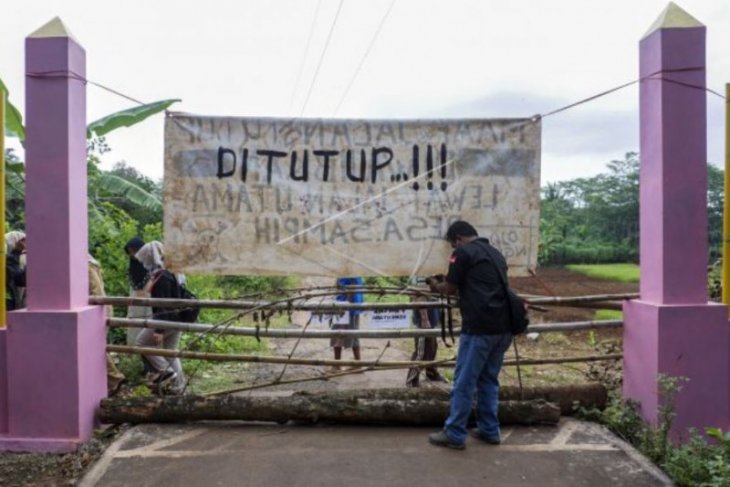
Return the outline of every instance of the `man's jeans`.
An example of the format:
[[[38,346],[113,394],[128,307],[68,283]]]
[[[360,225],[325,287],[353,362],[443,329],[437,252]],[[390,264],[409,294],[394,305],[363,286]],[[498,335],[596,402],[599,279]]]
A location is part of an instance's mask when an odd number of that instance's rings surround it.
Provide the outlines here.
[[[477,393],[477,426],[483,435],[490,438],[499,438],[500,434],[498,415],[499,384],[498,376],[502,366],[504,354],[511,344],[512,334],[496,335],[477,335],[461,334],[452,390],[449,415],[445,423],[445,432],[451,441],[461,444],[465,442],[467,434],[467,423],[471,410],[475,389]]]

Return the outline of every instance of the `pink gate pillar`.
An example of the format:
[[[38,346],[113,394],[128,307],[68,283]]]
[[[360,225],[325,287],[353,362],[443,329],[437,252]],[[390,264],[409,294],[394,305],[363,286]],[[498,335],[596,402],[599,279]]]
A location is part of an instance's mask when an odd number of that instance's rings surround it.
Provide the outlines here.
[[[707,426],[730,427],[730,329],[727,306],[707,302],[707,208],[705,53],[705,27],[671,2],[640,43],[640,145],[640,268],[641,272],[640,299],[624,304],[624,396],[641,402],[641,414],[652,423],[657,421],[657,408],[660,404],[657,382],[658,375],[681,376],[689,379],[676,399],[677,415],[673,432],[674,437],[686,436],[687,427],[702,429]]]
[[[106,394],[105,349],[105,328],[103,307],[88,305],[86,129],[85,53],[57,17],[26,39],[26,209],[28,309],[8,313],[8,327],[0,340],[5,352],[0,361],[0,374],[4,366],[6,401],[0,412],[0,450],[27,451],[72,451],[92,434],[99,402]]]

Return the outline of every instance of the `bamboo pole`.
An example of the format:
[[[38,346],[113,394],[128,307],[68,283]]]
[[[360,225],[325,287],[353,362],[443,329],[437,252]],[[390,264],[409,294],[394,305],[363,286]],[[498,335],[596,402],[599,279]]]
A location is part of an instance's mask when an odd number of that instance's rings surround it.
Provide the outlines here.
[[[558,296],[548,297],[531,297],[527,300],[529,304],[544,305],[558,305],[580,303],[623,300],[631,299],[635,299],[639,297],[639,293],[622,293],[618,294],[604,294],[596,295],[574,296],[562,297]]]
[[[324,366],[369,367],[375,368],[410,367],[416,366],[421,367],[433,366],[451,367],[455,365],[454,361],[368,361],[346,360],[314,359],[292,358],[273,356],[264,356],[237,354],[227,354],[174,350],[145,347],[137,347],[114,345],[107,345],[107,351],[112,352],[130,354],[140,354],[156,356],[204,360],[222,362],[246,362],[276,364],[287,363],[291,365]],[[614,360],[622,359],[622,354],[607,354],[601,355],[564,358],[529,359],[521,359],[519,365],[538,365],[583,362]],[[517,365],[516,361],[504,361],[505,366]]]
[[[722,302],[726,304],[730,304],[730,101],[730,83],[725,85],[725,183],[724,187],[725,195],[725,199],[723,203],[722,222]]]
[[[431,308],[441,308],[447,306],[446,302],[436,301],[401,303],[351,303],[347,302],[313,303],[294,303],[302,299],[297,297],[278,302],[271,302],[256,300],[194,300],[194,306],[202,308],[231,309],[244,309],[259,308],[276,311],[309,311],[326,313],[335,312],[343,312],[349,310],[397,310]],[[90,304],[99,305],[128,306],[151,306],[167,308],[184,307],[191,307],[191,301],[182,299],[138,298],[111,296],[91,296],[89,300]],[[574,303],[582,303],[634,299],[639,297],[639,293],[624,293],[565,297],[532,297],[528,300],[528,304],[541,305],[568,305]]]
[[[6,247],[4,239],[5,231],[5,111],[6,93],[4,89],[0,88],[0,153],[2,156],[2,164],[0,164],[0,230],[3,240],[0,246],[0,283],[2,283],[2,294],[0,298],[0,329],[5,329],[7,321],[6,297]]]
[[[249,301],[233,300],[207,300],[203,299],[197,300],[150,298],[140,298],[109,296],[90,296],[89,304],[100,305],[125,306],[150,306],[164,308],[187,308],[191,307],[225,309],[239,309],[244,310],[256,308],[268,311],[308,311],[324,313],[341,313],[351,310],[395,311],[399,310],[429,308],[441,308],[447,306],[445,302],[434,301],[413,303],[351,303],[347,302],[311,303],[294,304],[291,299],[286,302]]]
[[[158,320],[144,319],[111,318],[106,321],[109,328],[148,328],[196,333],[205,333],[214,332],[220,335],[228,335],[251,336],[262,338],[311,338],[318,339],[354,337],[370,339],[395,338],[440,337],[441,329],[405,329],[383,330],[306,330],[289,328],[283,329],[272,328],[238,327],[223,327],[211,324],[174,322]],[[620,328],[623,324],[623,320],[601,320],[597,321],[585,321],[531,325],[527,331],[540,333],[575,331],[591,329],[599,329]],[[454,330],[455,337],[461,332],[458,328]]]

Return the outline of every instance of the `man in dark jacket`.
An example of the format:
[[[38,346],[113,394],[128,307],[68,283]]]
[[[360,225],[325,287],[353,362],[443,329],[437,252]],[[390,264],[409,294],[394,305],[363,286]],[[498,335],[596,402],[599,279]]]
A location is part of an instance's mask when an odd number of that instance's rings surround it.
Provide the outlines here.
[[[495,445],[500,443],[500,430],[498,418],[499,376],[504,355],[513,338],[509,332],[507,301],[497,266],[506,276],[507,264],[501,253],[489,244],[487,239],[479,237],[473,226],[463,221],[457,221],[449,227],[446,238],[454,250],[449,259],[448,273],[444,280],[429,278],[428,284],[433,291],[451,295],[458,293],[462,320],[462,327],[452,390],[449,415],[442,431],[430,435],[429,440],[431,444],[457,449],[465,448],[468,421],[475,391],[477,395],[477,427],[468,433],[486,443]]]

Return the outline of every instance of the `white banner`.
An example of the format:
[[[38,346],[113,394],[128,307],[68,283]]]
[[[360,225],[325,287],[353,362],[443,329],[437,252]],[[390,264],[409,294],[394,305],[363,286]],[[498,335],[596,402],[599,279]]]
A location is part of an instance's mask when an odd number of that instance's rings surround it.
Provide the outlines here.
[[[408,309],[404,310],[372,310],[364,312],[363,316],[365,323],[365,328],[372,329],[406,329],[411,327],[413,310]]]
[[[425,275],[446,272],[450,250],[443,238],[450,222],[466,219],[506,255],[512,275],[523,275],[536,265],[539,228],[540,122],[528,119],[411,121],[389,120],[277,119],[207,117],[175,114],[165,120],[164,230],[167,266],[177,271],[241,275],[263,274],[340,276],[371,275]]]

